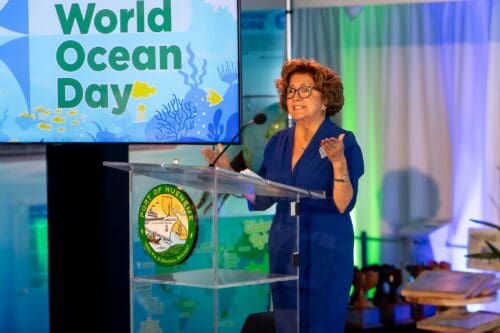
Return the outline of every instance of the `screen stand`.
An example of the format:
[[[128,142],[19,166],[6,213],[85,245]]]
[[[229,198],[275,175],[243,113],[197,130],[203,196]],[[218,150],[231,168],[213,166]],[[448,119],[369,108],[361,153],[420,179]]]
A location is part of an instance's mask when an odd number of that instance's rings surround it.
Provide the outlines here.
[[[47,163],[47,182],[50,274],[49,279],[50,303],[50,333],[65,333],[74,331],[87,332],[129,332],[129,317],[128,232],[128,174],[118,173],[103,166],[103,161],[108,160],[128,161],[128,144],[69,144],[48,144],[46,149]]]

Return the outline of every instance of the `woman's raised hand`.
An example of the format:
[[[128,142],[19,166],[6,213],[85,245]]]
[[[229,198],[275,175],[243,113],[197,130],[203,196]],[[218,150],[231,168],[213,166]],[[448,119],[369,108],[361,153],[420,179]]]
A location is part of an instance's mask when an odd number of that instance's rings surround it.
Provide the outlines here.
[[[204,157],[209,164],[213,164],[213,163],[219,154],[223,151],[223,147],[222,144],[218,143],[216,147],[219,152],[218,154],[215,150],[206,147],[202,148],[201,152]],[[230,170],[232,169],[231,166],[230,161],[228,156],[225,153],[217,160],[216,165],[217,167]]]

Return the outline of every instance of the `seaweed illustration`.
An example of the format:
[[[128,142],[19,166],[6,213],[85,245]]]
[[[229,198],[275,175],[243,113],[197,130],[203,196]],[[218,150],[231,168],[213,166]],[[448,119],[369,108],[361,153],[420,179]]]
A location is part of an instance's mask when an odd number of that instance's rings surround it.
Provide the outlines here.
[[[191,102],[180,99],[174,94],[174,98],[166,105],[164,104],[161,110],[157,110],[154,117],[156,121],[155,136],[159,141],[175,141],[185,136],[188,131],[194,128],[194,123],[198,113],[196,108],[191,105]]]
[[[220,122],[222,114],[222,110],[221,109],[217,109],[215,113],[214,112],[213,123],[208,123],[208,132],[209,130],[208,137],[212,140],[217,142],[224,131],[224,127]]]
[[[187,53],[189,54],[189,58],[188,62],[192,70],[191,76],[183,71],[178,72],[183,76],[184,80],[183,83],[191,87],[184,97],[185,100],[190,102],[197,109],[200,114],[202,114],[209,110],[209,105],[207,99],[207,93],[199,87],[203,84],[203,79],[207,72],[206,68],[207,66],[207,60],[203,59],[201,71],[199,75],[199,71],[194,61],[195,59],[195,55],[190,46],[188,43],[187,48]]]
[[[190,43],[189,43],[186,48],[187,52],[189,55],[189,60],[188,62],[193,71],[192,72],[190,76],[187,76],[189,75],[182,70],[178,72],[184,77],[184,84],[188,85],[194,88],[195,87],[199,87],[202,83],[203,85],[203,78],[207,73],[206,68],[207,64],[207,60],[203,58],[202,72],[198,78],[197,79],[198,70],[194,62],[195,56],[195,55],[191,48]],[[192,83],[188,82],[190,77],[192,79]]]
[[[207,93],[204,89],[201,88],[204,83],[204,79],[207,74],[207,60],[203,59],[200,67],[195,62],[196,56],[189,43],[186,48],[186,51],[189,55],[188,64],[189,64],[188,68],[192,70],[190,75],[186,72],[181,70],[178,74],[182,75],[184,84],[190,87],[184,96],[184,101],[189,102],[196,110],[198,116],[196,120],[197,124],[198,135],[202,136],[207,135],[207,127],[204,125],[208,123],[207,117],[210,113],[211,109]]]

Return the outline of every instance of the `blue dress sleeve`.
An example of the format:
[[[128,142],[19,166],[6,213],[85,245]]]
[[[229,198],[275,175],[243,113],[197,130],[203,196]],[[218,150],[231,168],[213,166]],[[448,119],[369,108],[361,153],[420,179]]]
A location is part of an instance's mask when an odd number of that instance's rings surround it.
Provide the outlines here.
[[[250,211],[256,211],[265,210],[272,206],[276,202],[275,198],[271,197],[263,196],[256,196],[254,203],[248,202],[248,207]],[[275,136],[273,136],[265,147],[262,165],[256,173],[263,178],[267,178],[267,170],[266,163],[269,159],[267,157],[273,149],[275,142]]]
[[[346,140],[347,146],[345,150],[345,154],[348,166],[349,176],[353,190],[353,196],[345,212],[348,213],[353,209],[356,202],[358,191],[358,185],[360,177],[364,174],[364,163],[361,149],[357,142],[353,133],[348,131],[346,134],[347,142]]]
[[[343,130],[342,133],[345,133],[344,142],[344,153],[346,158],[350,181],[353,189],[353,196],[348,206],[343,214],[349,214],[355,206],[358,190],[358,186],[359,178],[364,174],[364,163],[361,149],[356,140],[354,135],[352,132]],[[304,205],[311,211],[325,210],[334,211],[340,214],[333,201],[333,196],[332,189],[333,185],[332,168],[331,163],[325,158],[318,167],[316,182],[324,184],[322,190],[324,190],[327,198],[323,200],[305,199],[303,201]],[[315,177],[312,173],[309,177]]]

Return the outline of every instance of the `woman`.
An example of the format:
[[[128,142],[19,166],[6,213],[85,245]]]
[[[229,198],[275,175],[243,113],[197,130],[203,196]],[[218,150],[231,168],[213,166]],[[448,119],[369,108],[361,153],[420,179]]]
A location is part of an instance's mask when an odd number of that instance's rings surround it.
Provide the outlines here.
[[[300,333],[322,332],[344,332],[345,319],[347,312],[349,292],[353,274],[353,228],[349,213],[355,205],[359,179],[364,171],[362,154],[353,134],[335,125],[329,118],[341,110],[344,103],[342,81],[335,72],[313,60],[294,59],[285,62],[276,85],[280,98],[280,104],[294,120],[295,125],[276,133],[266,145],[263,162],[258,174],[266,179],[310,190],[325,191],[327,199],[323,200],[304,199],[300,203],[300,263],[299,267],[300,305]],[[257,196],[249,199],[251,209],[259,210],[266,209],[276,202],[276,212],[271,228],[269,238],[270,268],[273,273],[294,273],[291,253],[295,251],[294,247],[295,219],[290,216],[289,201]],[[292,283],[273,283],[272,292],[277,332],[290,332],[289,327],[295,324],[287,309],[295,308],[296,293]],[[217,152],[204,148],[202,152],[209,163],[214,160]],[[219,160],[218,167],[230,168],[229,161],[226,157]]]

